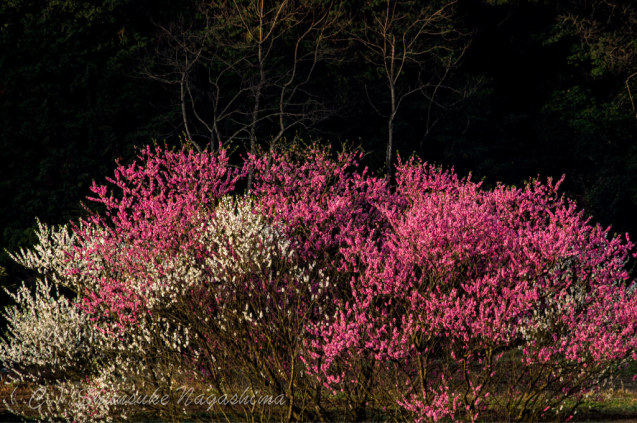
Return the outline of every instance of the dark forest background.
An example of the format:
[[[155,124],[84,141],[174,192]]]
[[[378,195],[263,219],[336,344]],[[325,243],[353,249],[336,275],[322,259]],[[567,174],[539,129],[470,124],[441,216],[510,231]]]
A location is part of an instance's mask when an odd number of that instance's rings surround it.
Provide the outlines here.
[[[35,217],[49,224],[65,223],[86,213],[82,207],[93,179],[102,183],[115,166],[135,159],[135,149],[157,141],[175,145],[190,137],[194,149],[216,149],[221,144],[232,149],[235,160],[250,150],[287,148],[295,137],[334,145],[361,146],[367,153],[364,163],[379,174],[387,173],[387,164],[412,154],[481,180],[490,188],[499,182],[518,186],[531,178],[566,177],[562,189],[596,222],[612,227],[612,232],[637,234],[637,117],[633,100],[637,88],[637,7],[632,0],[536,0],[327,1],[91,0],[0,0],[0,249],[11,251],[34,244]],[[4,252],[0,261],[8,276],[4,283],[10,285],[24,277]]]

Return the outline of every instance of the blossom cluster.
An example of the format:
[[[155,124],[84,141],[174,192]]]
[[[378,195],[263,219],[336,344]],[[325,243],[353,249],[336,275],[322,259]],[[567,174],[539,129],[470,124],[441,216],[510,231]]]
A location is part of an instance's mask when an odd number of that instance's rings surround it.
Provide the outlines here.
[[[394,420],[415,421],[498,419],[529,421],[565,415],[563,405],[568,398],[580,399],[595,390],[619,366],[637,357],[637,297],[626,267],[635,245],[591,224],[573,202],[557,194],[560,183],[534,181],[521,188],[498,186],[490,191],[469,179],[413,159],[397,165],[395,186],[358,168],[359,155],[344,153],[334,158],[321,149],[248,158],[240,171],[230,165],[225,153],[153,150],[147,148],[131,166],[119,166],[108,186],[93,185],[94,197],[108,212],[56,230],[39,223],[39,245],[12,258],[43,276],[32,295],[24,286],[14,297],[17,305],[7,313],[10,331],[0,345],[0,360],[17,375],[49,387],[52,373],[58,390],[105,397],[123,392],[137,396],[148,390],[173,398],[183,379],[208,384],[222,397],[239,386],[286,400],[275,419],[298,421],[369,418],[373,412]],[[116,401],[85,401],[76,407],[62,410],[51,399],[40,411],[43,417],[98,421],[127,413]],[[275,412],[265,406],[229,412],[263,419]],[[240,195],[235,186],[251,169],[255,177],[250,193]],[[186,411],[182,404],[154,410],[174,418]],[[59,295],[52,285],[73,291],[73,300]]]

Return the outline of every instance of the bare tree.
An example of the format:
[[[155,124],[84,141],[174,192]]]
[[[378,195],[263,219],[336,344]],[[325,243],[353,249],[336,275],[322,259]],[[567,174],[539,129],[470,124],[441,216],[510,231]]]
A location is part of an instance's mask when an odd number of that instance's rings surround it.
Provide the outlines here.
[[[316,1],[288,0],[279,1],[261,0],[239,0],[217,1],[202,1],[197,5],[198,19],[180,20],[167,26],[157,24],[161,35],[158,39],[160,46],[152,54],[152,59],[145,67],[145,75],[166,84],[178,86],[183,125],[189,138],[205,138],[208,145],[227,146],[240,141],[247,142],[247,150],[255,155],[260,135],[268,138],[270,149],[276,148],[293,128],[306,129],[335,114],[338,108],[328,99],[331,93],[317,82],[319,67],[343,51],[329,41],[338,33],[337,23],[340,15],[333,4]],[[249,189],[253,179],[251,172],[247,181]]]
[[[143,75],[167,85],[177,85],[179,89],[179,102],[182,122],[189,141],[195,146],[198,151],[202,150],[201,146],[192,137],[188,120],[186,91],[189,91],[189,79],[194,67],[200,61],[205,46],[205,42],[200,33],[194,30],[194,20],[187,23],[186,18],[182,17],[166,26],[156,23],[156,26],[160,29],[151,62],[146,64],[143,69]]]
[[[377,7],[374,2],[368,1],[366,12],[354,12],[363,18],[360,22],[351,24],[351,38],[359,42],[363,47],[363,57],[381,73],[389,98],[388,107],[377,106],[367,93],[368,100],[377,113],[387,119],[388,136],[385,163],[387,171],[387,177],[391,179],[392,169],[392,155],[394,148],[394,127],[397,113],[404,99],[413,94],[422,92],[429,101],[429,110],[427,118],[427,131],[436,122],[431,122],[431,109],[436,103],[436,98],[440,90],[450,88],[444,85],[452,70],[458,63],[469,45],[469,34],[458,30],[452,25],[458,0],[448,0],[436,2],[427,2],[392,0],[384,0]]]

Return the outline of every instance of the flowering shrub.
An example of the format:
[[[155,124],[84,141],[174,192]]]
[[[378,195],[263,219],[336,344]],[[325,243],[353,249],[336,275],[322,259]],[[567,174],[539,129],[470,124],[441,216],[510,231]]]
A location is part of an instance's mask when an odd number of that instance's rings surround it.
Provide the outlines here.
[[[637,305],[624,265],[634,244],[623,244],[619,238],[608,239],[608,230],[590,226],[573,203],[557,196],[558,185],[532,183],[521,189],[500,186],[491,191],[481,190],[480,185],[434,168],[411,161],[398,167],[396,193],[410,204],[404,209],[381,208],[392,227],[382,246],[367,244],[363,235],[356,243],[362,247],[345,253],[346,260],[360,267],[352,287],[354,300],[338,314],[334,324],[317,329],[323,340],[314,343],[314,357],[325,357],[315,371],[333,385],[344,385],[355,373],[340,364],[334,373],[333,361],[341,357],[341,363],[363,355],[369,358],[370,372],[387,372],[396,365],[404,377],[394,386],[398,402],[420,420],[474,420],[480,417],[514,420],[539,420],[570,396],[578,400],[608,375],[610,364],[634,354]]]
[[[91,363],[100,355],[93,347],[97,335],[87,315],[79,310],[76,301],[70,301],[58,293],[57,285],[52,286],[46,279],[37,280],[34,295],[23,285],[16,294],[8,293],[18,305],[7,308],[5,312],[9,330],[5,340],[0,345],[0,359],[11,368],[21,367],[26,368],[35,366],[46,367],[53,373],[83,373],[90,372]],[[73,239],[66,227],[52,230],[38,221],[38,230],[37,235],[40,242],[32,251],[24,251],[11,257],[27,268],[34,270],[59,282],[56,276],[66,268],[64,252],[72,247]]]
[[[332,160],[322,149],[250,158],[241,171],[232,169],[225,154],[143,150],[136,165],[119,167],[110,182],[118,191],[94,184],[95,199],[108,210],[68,229],[53,231],[40,224],[40,245],[13,258],[78,295],[72,302],[50,292],[49,282],[39,281],[33,297],[24,288],[14,297],[18,305],[9,311],[10,334],[0,346],[0,357],[6,366],[19,371],[34,366],[56,371],[58,390],[87,394],[92,398],[65,410],[51,399],[40,411],[43,417],[63,416],[69,420],[103,419],[127,413],[119,404],[96,400],[100,397],[156,391],[171,398],[167,407],[148,407],[152,412],[174,418],[187,410],[175,398],[184,381],[207,384],[218,395],[245,390],[286,398],[285,406],[275,410],[264,405],[225,408],[217,404],[212,411],[234,413],[235,419],[319,420],[384,418],[421,421],[493,419],[532,420],[557,417],[566,399],[573,398],[575,404],[635,353],[637,305],[625,266],[634,244],[608,237],[608,230],[589,225],[573,203],[557,195],[558,184],[534,182],[521,189],[499,186],[489,192],[470,180],[412,160],[397,166],[395,187],[357,168],[356,154],[343,154]],[[234,186],[252,168],[255,182],[249,195],[235,195]],[[30,373],[32,380],[43,384],[42,373]]]
[[[81,312],[74,303],[59,294],[56,289],[52,296],[51,285],[45,280],[37,280],[34,297],[24,285],[18,290],[17,294],[9,294],[19,306],[13,306],[4,312],[8,323],[9,331],[4,342],[0,343],[0,359],[8,366],[15,369],[19,367],[27,368],[32,367],[45,368],[53,373],[90,373],[93,361],[99,357],[93,346],[96,335],[87,315]],[[43,375],[38,373],[37,378]]]
[[[123,194],[116,198],[108,195],[105,187],[94,186],[95,198],[106,206],[111,222],[97,215],[73,227],[73,236],[63,230],[48,237],[48,228],[41,226],[40,244],[34,251],[24,252],[15,259],[78,294],[75,311],[92,322],[91,328],[99,335],[92,346],[103,356],[102,363],[94,374],[86,372],[80,377],[65,375],[57,386],[70,398],[89,388],[106,396],[120,392],[132,395],[150,385],[162,395],[172,392],[176,378],[192,376],[188,328],[172,314],[172,306],[183,299],[178,294],[185,292],[205,275],[197,261],[203,259],[205,252],[198,235],[216,201],[232,189],[238,173],[228,168],[226,156],[187,154],[147,150],[140,152],[141,166],[120,167],[111,182],[122,188]],[[47,406],[38,409],[43,417],[59,416],[65,410],[67,419],[82,419],[121,412],[107,402],[91,401],[72,402],[80,408],[64,407],[53,400],[56,392],[48,389]],[[18,349],[23,349],[27,344],[18,337],[6,340]],[[175,415],[176,408],[155,410]],[[20,303],[22,314],[28,314],[29,308]],[[28,366],[28,362],[14,362],[16,366]]]

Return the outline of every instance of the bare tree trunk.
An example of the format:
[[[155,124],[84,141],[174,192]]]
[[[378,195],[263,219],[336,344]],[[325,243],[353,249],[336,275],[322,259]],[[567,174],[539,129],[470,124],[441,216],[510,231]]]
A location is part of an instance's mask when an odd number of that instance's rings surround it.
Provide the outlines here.
[[[262,67],[260,71],[260,76],[261,80],[259,84],[255,90],[255,102],[252,114],[252,123],[251,123],[249,139],[250,143],[250,152],[252,155],[256,155],[256,123],[257,125],[259,107],[261,91],[264,83],[265,76]],[[248,191],[251,189],[253,180],[253,171],[250,167],[248,178]],[[259,47],[259,55],[261,55],[261,47]]]
[[[389,183],[391,180],[393,171],[392,166],[393,138],[393,124],[397,109],[396,100],[395,83],[396,81],[394,65],[395,59],[395,36],[391,35],[391,54],[390,58],[391,62],[389,73],[389,84],[391,99],[391,113],[388,119],[388,138],[386,156],[386,177]]]
[[[259,6],[260,10],[259,11],[260,22],[259,31],[258,52],[259,74],[260,79],[255,91],[255,101],[252,116],[252,120],[249,137],[250,143],[250,153],[255,156],[256,152],[256,126],[258,119],[258,115],[260,102],[261,92],[265,83],[265,75],[263,59],[263,0],[261,0]],[[253,182],[253,169],[250,168],[248,176],[247,188],[250,192]]]
[[[458,52],[464,52],[468,43],[467,38],[470,34],[455,30],[451,24],[457,0],[444,0],[443,4],[423,5],[407,4],[398,0],[385,0],[386,6],[384,12],[376,12],[372,6],[368,15],[351,34],[351,38],[361,43],[365,48],[364,58],[370,63],[383,70],[389,95],[389,113],[384,113],[374,105],[368,95],[368,100],[377,113],[387,120],[386,179],[391,182],[393,176],[394,126],[398,109],[405,98],[430,86],[422,78],[422,72],[440,76],[441,71],[439,62],[440,54],[453,56]],[[442,72],[445,76],[457,63],[460,56],[456,59],[451,60],[443,66]],[[406,71],[408,67],[417,72],[418,76],[409,83],[410,78]],[[427,130],[431,129],[430,120],[430,110],[427,116]]]
[[[195,147],[200,153],[202,150],[198,143],[194,141],[190,132],[187,120],[186,110],[185,95],[184,85],[185,83],[185,77],[186,79],[188,74],[184,73],[181,80],[180,85],[181,102],[182,116],[184,125],[187,135],[188,139]]]
[[[386,155],[386,177],[388,181],[391,181],[392,173],[392,162],[393,140],[393,130],[394,112],[389,118],[388,125],[388,137]]]

